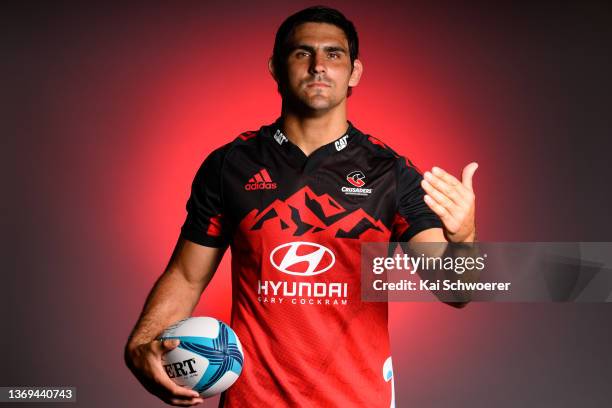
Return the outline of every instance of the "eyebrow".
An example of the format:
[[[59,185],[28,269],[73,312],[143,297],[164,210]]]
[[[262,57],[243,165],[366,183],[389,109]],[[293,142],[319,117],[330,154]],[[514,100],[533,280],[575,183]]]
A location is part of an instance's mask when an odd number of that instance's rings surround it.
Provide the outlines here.
[[[307,44],[298,44],[290,48],[290,52],[292,52],[298,49],[300,49],[308,51],[312,53],[316,52],[315,51],[315,47],[312,46]],[[346,54],[348,52],[347,51],[344,47],[340,46],[335,45],[331,46],[326,46],[322,47],[324,51],[329,52],[342,52]]]

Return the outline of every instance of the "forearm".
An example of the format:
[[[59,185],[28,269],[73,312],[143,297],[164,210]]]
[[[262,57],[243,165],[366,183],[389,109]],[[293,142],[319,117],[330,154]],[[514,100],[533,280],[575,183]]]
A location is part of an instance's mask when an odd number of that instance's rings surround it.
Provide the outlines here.
[[[421,279],[433,282],[440,282],[449,281],[465,283],[474,283],[479,281],[480,274],[474,263],[479,256],[479,249],[475,242],[458,243],[440,242],[411,242],[408,247],[408,252],[415,257],[423,257],[432,261],[427,263],[428,266],[420,268],[417,272]],[[449,290],[431,290],[442,301],[453,306],[460,307],[464,306],[471,300],[472,292],[467,290],[447,291]],[[460,269],[456,269],[453,265],[462,265]],[[465,259],[475,260],[470,262]]]
[[[128,340],[127,348],[130,349],[154,339],[169,325],[189,316],[197,304],[204,288],[200,283],[189,282],[177,268],[170,268],[157,281],[148,297],[140,317]]]
[[[479,256],[479,248],[473,241],[464,243],[448,243],[444,252],[442,258],[447,259],[462,260],[469,259],[476,260]],[[464,268],[460,271],[443,269],[436,271],[437,278],[441,281],[447,280],[464,283],[475,283],[479,281],[480,277],[480,271],[476,268]],[[473,292],[469,290],[457,290],[443,293],[441,299],[446,303],[455,307],[463,307],[471,301]],[[463,261],[459,264],[464,265]]]

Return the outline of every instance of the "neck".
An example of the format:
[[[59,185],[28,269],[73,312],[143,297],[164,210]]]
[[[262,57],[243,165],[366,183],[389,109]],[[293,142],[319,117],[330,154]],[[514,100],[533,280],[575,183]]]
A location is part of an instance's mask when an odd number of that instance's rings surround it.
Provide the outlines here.
[[[310,155],[316,149],[337,139],[347,132],[348,126],[346,115],[346,107],[344,103],[320,115],[311,115],[307,116],[293,111],[283,104],[281,115],[282,119],[282,129],[287,138],[302,150],[306,156]]]

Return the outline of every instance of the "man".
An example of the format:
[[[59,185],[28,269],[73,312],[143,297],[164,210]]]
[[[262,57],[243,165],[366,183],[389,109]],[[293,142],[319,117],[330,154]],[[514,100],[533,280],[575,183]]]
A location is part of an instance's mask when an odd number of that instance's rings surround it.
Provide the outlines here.
[[[360,301],[360,243],[366,241],[447,242],[473,242],[475,237],[472,177],[477,166],[474,162],[464,169],[462,182],[437,167],[423,177],[410,162],[373,137],[364,134],[347,121],[346,104],[352,88],[357,86],[364,69],[358,58],[358,39],[353,24],[336,10],[316,6],[291,15],[278,30],[269,67],[282,97],[281,117],[273,124],[242,135],[210,154],[196,174],[187,206],[188,215],[169,265],[153,289],[126,347],[126,362],[145,388],[172,405],[189,406],[202,401],[195,392],[173,384],[161,367],[161,355],[178,344],[154,340],[167,326],[190,315],[213,275],[227,246],[231,244],[233,293],[231,325],[242,342],[246,362],[239,380],[222,396],[222,407],[266,406],[353,406],[388,407],[393,404],[386,304]]]

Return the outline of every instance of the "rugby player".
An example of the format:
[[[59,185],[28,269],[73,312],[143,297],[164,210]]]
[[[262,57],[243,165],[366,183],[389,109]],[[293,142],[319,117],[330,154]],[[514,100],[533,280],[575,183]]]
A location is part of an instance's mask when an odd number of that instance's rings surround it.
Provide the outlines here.
[[[187,206],[188,214],[168,266],[154,286],[125,348],[125,362],[142,384],[165,402],[178,406],[190,406],[203,402],[196,392],[174,384],[162,368],[161,355],[177,346],[177,342],[155,340],[166,326],[191,315],[228,246],[232,251],[232,311],[230,324],[240,338],[245,355],[244,371],[233,386],[222,394],[222,407],[301,406],[348,407],[388,407],[394,404],[386,304],[360,301],[360,242],[473,242],[475,238],[473,176],[478,164],[472,162],[464,168],[461,181],[436,166],[422,175],[411,162],[380,140],[362,132],[347,119],[347,99],[365,71],[358,57],[359,43],[354,25],[337,10],[314,6],[288,17],[278,29],[269,68],[282,97],[281,115],[274,123],[243,133],[208,156],[195,175]]]

